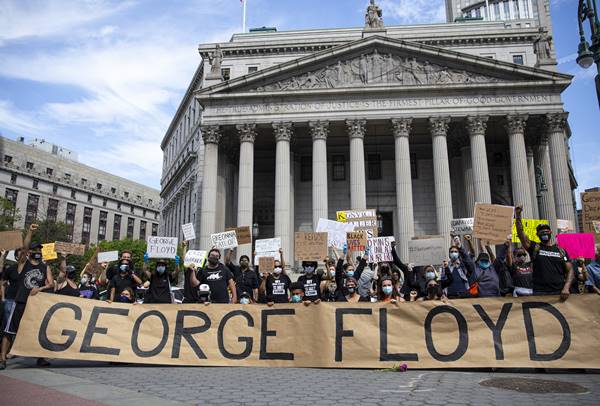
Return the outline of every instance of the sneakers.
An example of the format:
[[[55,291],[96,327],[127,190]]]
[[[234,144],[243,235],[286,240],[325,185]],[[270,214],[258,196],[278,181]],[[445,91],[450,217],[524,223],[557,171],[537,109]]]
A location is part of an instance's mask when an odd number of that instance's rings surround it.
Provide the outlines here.
[[[49,367],[51,364],[44,358],[38,358],[36,364],[39,367]]]

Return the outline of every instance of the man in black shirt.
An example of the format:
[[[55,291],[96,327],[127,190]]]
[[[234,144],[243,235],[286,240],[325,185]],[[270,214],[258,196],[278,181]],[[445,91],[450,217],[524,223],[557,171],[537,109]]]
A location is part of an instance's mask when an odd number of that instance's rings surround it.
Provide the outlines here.
[[[550,226],[545,224],[540,224],[536,230],[537,235],[540,239],[540,243],[531,242],[525,234],[522,223],[522,206],[515,207],[516,226],[517,232],[522,245],[529,253],[532,261],[533,275],[532,279],[534,295],[560,295],[562,300],[567,300],[570,293],[570,287],[573,281],[574,275],[573,269],[566,252],[553,243],[552,236],[552,232]]]
[[[178,262],[173,270],[169,271],[167,269],[168,266],[167,261],[159,260],[156,264],[155,269],[151,271],[147,269],[147,262],[144,263],[144,272],[146,276],[150,281],[150,285],[144,297],[144,303],[172,303],[171,287],[171,283],[176,283],[178,272]]]
[[[207,261],[208,263],[204,269],[200,272],[198,276],[194,273],[190,273],[190,280],[192,287],[196,288],[201,284],[207,284],[210,288],[210,301],[213,303],[219,303],[226,304],[230,303],[229,291],[231,291],[231,303],[237,303],[237,292],[232,272],[220,262],[221,255],[218,249],[214,248],[209,251]]]
[[[119,273],[112,278],[109,284],[109,292],[110,290],[109,300],[110,302],[114,301],[115,297],[119,297],[120,293],[126,288],[130,288],[135,292],[136,286],[142,283],[141,279],[132,271],[130,267],[131,263],[129,260],[120,260],[118,265]]]
[[[114,277],[114,276],[118,275],[120,271],[119,268],[121,261],[129,261],[129,267],[130,271],[133,275],[135,272],[134,265],[132,257],[132,252],[128,250],[121,251],[121,256],[119,262],[115,265],[106,269],[106,282],[110,283]]]
[[[316,271],[317,265],[317,261],[303,261],[302,264],[304,274],[299,277],[297,282],[301,284],[303,288],[304,293],[303,300],[313,302],[316,304],[320,303],[321,299],[321,291],[320,287],[321,283],[321,277]]]
[[[225,263],[228,269],[232,272],[237,290],[237,297],[241,298],[242,291],[252,295],[251,299],[255,303],[258,299],[258,289],[259,285],[257,273],[249,267],[250,261],[248,255],[242,255],[239,260],[239,266],[234,265],[231,260],[232,251],[230,250],[226,253]]]
[[[10,332],[10,320],[15,307],[16,306],[15,301],[18,285],[18,280],[19,276],[17,262],[4,268],[4,265],[8,251],[5,251],[0,259],[3,268],[0,294],[3,304],[3,317],[1,329],[2,337],[2,351],[0,357],[0,363],[4,364],[7,355],[11,344],[11,340],[14,336]],[[15,252],[15,259],[18,260],[21,250],[17,249]]]

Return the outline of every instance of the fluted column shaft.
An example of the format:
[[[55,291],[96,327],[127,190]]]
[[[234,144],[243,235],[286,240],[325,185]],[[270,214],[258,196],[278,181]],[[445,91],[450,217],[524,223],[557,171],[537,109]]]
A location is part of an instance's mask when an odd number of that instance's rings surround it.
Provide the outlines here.
[[[481,203],[491,203],[491,194],[486,147],[485,138],[485,134],[487,127],[488,116],[470,116],[466,118],[467,125],[467,129],[470,135],[471,151],[474,193],[475,201]]]
[[[572,196],[571,185],[568,166],[568,157],[564,131],[566,127],[566,123],[568,112],[548,114],[546,120],[548,135],[551,168],[554,185],[554,193],[557,217],[561,219],[570,220],[572,224],[576,224]]]
[[[532,217],[539,220],[539,210],[537,198],[537,194],[535,178],[535,164],[533,148],[527,147],[526,155],[527,157],[527,165],[530,193],[531,201]]]
[[[254,144],[256,136],[256,125],[252,124],[236,125],[240,139],[240,153],[239,164],[238,187],[237,226],[250,226],[252,230],[253,220],[253,183],[254,161]],[[240,246],[237,251],[238,257],[242,255],[246,255],[250,256],[252,249],[252,244]]]
[[[412,182],[410,156],[409,138],[412,127],[412,119],[408,118],[392,120],[395,139],[395,154],[396,188],[397,216],[398,238],[397,247],[398,253],[401,259],[408,262],[408,243],[414,235],[414,224],[413,205]]]
[[[291,209],[291,181],[290,174],[291,170],[290,155],[290,143],[293,131],[291,123],[274,123],[273,125],[276,142],[275,195],[275,237],[281,238],[281,245],[285,255],[289,255],[292,251],[291,246],[292,240],[291,236],[293,231],[290,211]],[[293,263],[293,258],[288,258]]]
[[[351,208],[357,210],[366,209],[366,190],[365,167],[364,144],[364,138],[366,131],[366,120],[347,120],[346,123],[350,140],[350,184]]]
[[[309,125],[313,142],[312,171],[312,192],[313,214],[313,229],[315,230],[318,224],[320,218],[328,219],[328,199],[327,150],[328,122],[310,122]]]
[[[465,199],[465,208],[466,212],[464,216],[467,217],[473,217],[474,213],[475,194],[474,191],[473,171],[471,153],[471,146],[465,146],[461,148],[461,157],[463,168],[464,179]]]
[[[209,249],[211,245],[210,235],[216,232],[217,193],[218,167],[218,147],[221,137],[219,126],[202,126],[202,135],[204,143],[204,156],[202,186],[201,208],[200,219],[200,247],[203,249]]]
[[[528,115],[507,115],[506,129],[509,139],[511,178],[513,200],[514,206],[523,205],[523,218],[528,218],[533,216],[533,210],[531,206],[532,199],[531,196],[531,188],[529,184],[529,178],[524,133]]]
[[[444,117],[442,118],[431,118],[429,119],[432,138],[434,179],[435,190],[436,212],[438,233],[444,236],[449,241],[451,226],[451,222],[453,214],[452,209],[451,188],[449,166],[447,143],[446,137],[450,118]]]
[[[542,136],[536,152],[538,164],[536,168],[536,181],[537,189],[540,190],[540,198],[539,202],[540,212],[540,218],[548,220],[550,225],[555,233],[557,229],[557,217],[554,196],[554,185],[550,162],[550,157],[548,145],[548,141],[546,136]]]

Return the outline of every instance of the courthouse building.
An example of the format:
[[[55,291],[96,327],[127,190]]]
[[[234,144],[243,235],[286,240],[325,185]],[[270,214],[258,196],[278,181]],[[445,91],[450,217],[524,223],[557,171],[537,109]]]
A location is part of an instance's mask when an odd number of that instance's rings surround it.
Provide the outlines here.
[[[259,238],[281,237],[287,259],[293,257],[293,232],[314,230],[319,218],[335,219],[336,210],[376,208],[383,235],[395,235],[403,259],[407,254],[407,240],[420,235],[449,235],[452,218],[472,217],[475,202],[525,206],[525,217],[549,219],[554,228],[558,219],[575,220],[573,190],[576,186],[569,159],[569,130],[561,96],[573,77],[557,72],[547,0],[489,1],[447,0],[448,23],[406,26],[385,25],[380,9],[372,0],[361,28],[319,29],[279,32],[274,29],[261,29],[234,35],[228,43],[199,45],[200,64],[162,143],[164,162],[162,182],[162,234],[181,237],[180,224],[194,222],[199,236],[196,245],[208,248],[210,234],[232,226],[254,225]]]

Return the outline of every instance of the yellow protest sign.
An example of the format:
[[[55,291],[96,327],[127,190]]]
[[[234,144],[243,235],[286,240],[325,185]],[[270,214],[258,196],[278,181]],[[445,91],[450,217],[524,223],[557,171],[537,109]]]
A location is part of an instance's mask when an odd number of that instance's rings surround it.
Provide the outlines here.
[[[527,219],[523,219],[522,222],[524,229],[524,231],[529,240],[535,242],[540,242],[540,240],[537,236],[536,229],[539,224],[549,224],[548,220]],[[512,243],[520,243],[520,239],[518,237],[516,229],[516,221],[513,221],[512,236]]]
[[[57,252],[55,250],[55,243],[48,243],[42,245],[42,252],[43,260],[46,261],[53,260],[58,258]]]

